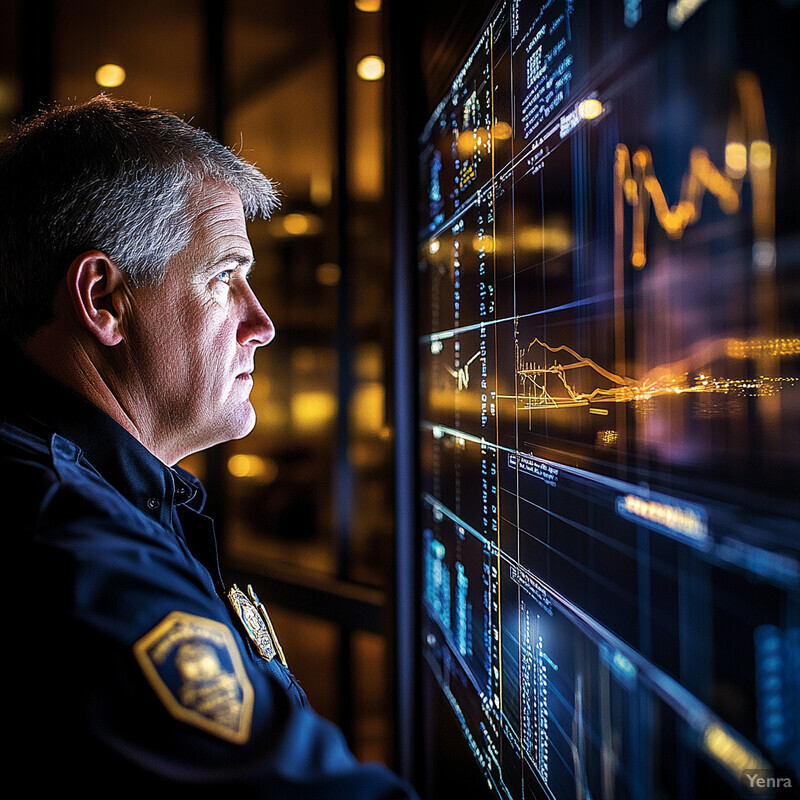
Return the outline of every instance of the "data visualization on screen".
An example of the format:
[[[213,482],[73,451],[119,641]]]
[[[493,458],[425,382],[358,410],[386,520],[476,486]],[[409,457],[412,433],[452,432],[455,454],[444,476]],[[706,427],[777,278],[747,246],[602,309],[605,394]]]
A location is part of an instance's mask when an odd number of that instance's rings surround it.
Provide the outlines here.
[[[424,664],[482,775],[487,796],[517,799],[784,797],[799,789],[800,751],[800,225],[794,77],[799,62],[784,31],[798,16],[791,3],[507,0],[487,9],[486,24],[473,33],[419,139],[420,219],[418,240],[420,404],[419,423],[423,646]]]

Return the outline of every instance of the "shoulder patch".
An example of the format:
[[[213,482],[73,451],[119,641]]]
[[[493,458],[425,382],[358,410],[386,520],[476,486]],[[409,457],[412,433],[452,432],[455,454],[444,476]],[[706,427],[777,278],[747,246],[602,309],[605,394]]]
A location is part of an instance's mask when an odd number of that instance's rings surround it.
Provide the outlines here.
[[[167,710],[174,718],[236,744],[246,743],[250,736],[254,698],[253,688],[247,676],[231,631],[223,623],[178,611],[169,614],[154,628],[134,644],[133,652],[146,678]]]

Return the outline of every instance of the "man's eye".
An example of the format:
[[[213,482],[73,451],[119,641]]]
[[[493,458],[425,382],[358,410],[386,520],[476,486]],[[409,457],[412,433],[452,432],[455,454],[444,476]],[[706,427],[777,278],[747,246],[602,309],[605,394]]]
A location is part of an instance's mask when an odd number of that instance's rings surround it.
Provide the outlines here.
[[[225,270],[215,275],[215,280],[219,281],[226,284],[230,283],[231,276],[232,274],[232,270]]]

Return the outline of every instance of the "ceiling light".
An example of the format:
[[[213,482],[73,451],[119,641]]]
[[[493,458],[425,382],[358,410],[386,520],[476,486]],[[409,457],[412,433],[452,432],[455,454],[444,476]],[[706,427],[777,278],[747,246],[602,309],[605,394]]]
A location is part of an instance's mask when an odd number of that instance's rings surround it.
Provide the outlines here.
[[[283,222],[284,231],[291,235],[302,235],[308,232],[309,228],[309,221],[306,215],[298,213],[291,213],[284,217]]]
[[[339,266],[334,263],[327,262],[319,265],[316,269],[316,279],[321,285],[328,286],[335,286],[340,282],[341,272]]]
[[[360,60],[357,66],[357,72],[360,78],[364,80],[371,81],[379,80],[383,77],[385,70],[384,62],[379,56],[373,55],[364,57]]]
[[[98,85],[108,88],[112,88],[120,86],[126,80],[126,72],[121,66],[109,63],[103,65],[96,70],[95,75],[95,80]]]
[[[371,13],[380,11],[381,7],[381,0],[355,0],[355,7],[362,12]]]

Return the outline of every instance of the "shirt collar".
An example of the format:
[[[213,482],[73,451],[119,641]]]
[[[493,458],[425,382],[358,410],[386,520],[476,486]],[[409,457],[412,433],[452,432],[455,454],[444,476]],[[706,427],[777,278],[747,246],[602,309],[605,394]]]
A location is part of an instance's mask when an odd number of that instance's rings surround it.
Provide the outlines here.
[[[18,352],[13,355],[12,373],[17,389],[12,397],[5,397],[4,404],[18,421],[22,416],[32,419],[76,445],[90,464],[116,489],[145,513],[167,525],[171,523],[173,506],[185,504],[197,511],[201,511],[205,501],[205,492],[199,480],[182,468],[167,466],[118,423],[100,409],[48,375],[25,355]]]

